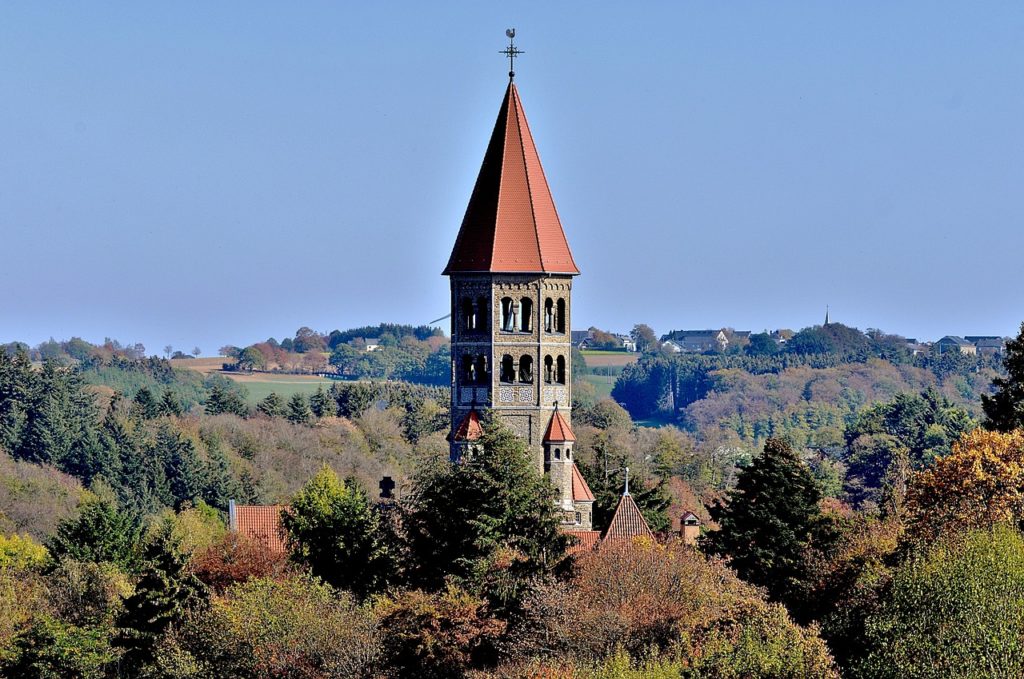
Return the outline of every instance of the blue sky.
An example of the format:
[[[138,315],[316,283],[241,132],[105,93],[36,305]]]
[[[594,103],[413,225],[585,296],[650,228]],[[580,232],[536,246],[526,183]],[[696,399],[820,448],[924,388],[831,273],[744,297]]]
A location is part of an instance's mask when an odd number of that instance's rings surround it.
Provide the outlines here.
[[[7,3],[0,12],[0,341],[103,336],[214,353],[219,346],[290,335],[302,324],[324,331],[382,321],[424,323],[447,312],[447,280],[439,275],[454,240],[505,87],[504,28],[515,25],[521,50],[517,81],[565,228],[583,274],[576,282],[574,323],[623,330],[644,321],[658,330],[730,326],[743,330],[819,324],[827,303],[835,320],[929,339],[948,334],[1013,334],[1024,317],[1024,192],[1024,3],[867,2],[863,3],[396,3]]]

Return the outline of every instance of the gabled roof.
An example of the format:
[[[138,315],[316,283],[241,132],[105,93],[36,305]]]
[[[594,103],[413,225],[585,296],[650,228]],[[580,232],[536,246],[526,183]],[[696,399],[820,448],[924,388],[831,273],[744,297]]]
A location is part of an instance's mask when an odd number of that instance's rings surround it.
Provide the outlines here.
[[[280,505],[233,505],[231,512],[231,528],[240,535],[244,536],[265,547],[269,553],[282,554],[286,551],[285,533],[281,520],[281,513],[284,507]]]
[[[631,495],[624,494],[620,500],[608,528],[605,533],[604,540],[632,538],[643,536],[653,539],[653,534]]]
[[[559,273],[575,275],[579,273],[560,222],[523,109],[516,86],[510,82],[456,241],[444,274],[475,272],[532,273]]]
[[[474,441],[479,439],[483,434],[483,429],[481,424],[479,415],[476,410],[470,410],[468,414],[464,417],[455,431],[452,437],[454,441]]]
[[[958,346],[973,346],[973,344],[965,339],[958,336],[945,336],[937,342],[940,344],[954,344]]]
[[[595,501],[595,497],[575,463],[572,468],[572,489],[574,502],[591,502]]]
[[[556,408],[553,414],[543,440],[544,443],[559,442],[575,442],[576,438],[569,424]]]

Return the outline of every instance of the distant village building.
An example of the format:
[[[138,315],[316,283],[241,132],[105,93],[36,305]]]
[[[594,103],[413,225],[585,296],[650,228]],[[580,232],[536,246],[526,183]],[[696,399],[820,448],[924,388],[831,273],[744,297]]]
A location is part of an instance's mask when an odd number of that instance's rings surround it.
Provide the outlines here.
[[[1006,338],[995,336],[965,336],[964,339],[975,345],[978,353],[991,356],[993,355],[1000,356],[1004,354],[1007,340]]]
[[[712,351],[725,351],[730,346],[736,344],[742,346],[749,342],[751,331],[736,331],[727,329],[709,330],[683,330],[673,331],[662,337],[662,345],[674,353],[686,352],[701,353]]]
[[[662,349],[668,351],[672,353],[680,353],[684,351],[682,345],[673,340],[669,339],[671,340],[666,340],[661,343]]]
[[[964,338],[957,336],[946,336],[936,342],[934,346],[939,354],[943,354],[952,351],[964,354],[973,355],[977,354],[978,349],[974,344]]]

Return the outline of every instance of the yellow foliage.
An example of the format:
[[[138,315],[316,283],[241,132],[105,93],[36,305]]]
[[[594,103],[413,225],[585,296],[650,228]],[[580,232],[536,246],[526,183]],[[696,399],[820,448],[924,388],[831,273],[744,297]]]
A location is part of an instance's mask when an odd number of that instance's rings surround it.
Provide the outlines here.
[[[951,454],[937,460],[933,467],[912,477],[907,494],[908,528],[912,536],[922,539],[933,539],[953,524],[959,529],[990,526],[1024,517],[1024,432],[1018,430],[1008,433],[994,432],[978,429],[964,435],[954,446]]]
[[[27,535],[19,535],[15,534],[8,536],[0,535],[0,568],[27,569],[41,566],[45,561],[48,554],[46,549]]]

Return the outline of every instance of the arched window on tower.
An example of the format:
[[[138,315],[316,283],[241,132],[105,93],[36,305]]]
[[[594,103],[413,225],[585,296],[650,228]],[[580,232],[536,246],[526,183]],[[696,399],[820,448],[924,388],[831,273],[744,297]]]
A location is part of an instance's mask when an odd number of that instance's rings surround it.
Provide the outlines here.
[[[474,331],[476,328],[476,316],[474,310],[472,298],[464,298],[461,303],[462,311],[462,326],[464,331]]]
[[[481,331],[490,332],[489,323],[489,300],[485,297],[477,297],[476,320],[476,328]]]
[[[533,313],[532,306],[532,299],[523,297],[520,302],[520,330],[523,332],[531,332],[532,330]]]
[[[544,331],[550,333],[554,331],[554,303],[551,298],[547,298],[545,302],[544,311]]]
[[[501,299],[501,330],[507,332],[514,332],[516,327],[515,310],[515,304],[513,298],[506,297]]]
[[[558,384],[566,384],[566,362],[564,356],[558,356],[556,363],[556,380]]]
[[[557,302],[556,325],[557,332],[564,334],[566,331],[566,303],[564,299],[559,299]]]
[[[553,361],[552,357],[549,355],[544,358],[544,382],[551,384],[554,380],[554,372]]]
[[[508,355],[504,355],[501,362],[500,379],[501,382],[511,383],[515,381],[514,364],[512,356]]]
[[[464,354],[462,358],[463,382],[467,384],[473,384],[476,380],[476,369],[474,364],[473,357],[469,354]]]
[[[480,383],[486,383],[490,381],[487,365],[487,356],[482,354],[477,356],[476,367],[476,371],[477,381]]]
[[[519,359],[519,381],[523,383],[533,383],[533,361],[531,356],[525,355]]]

